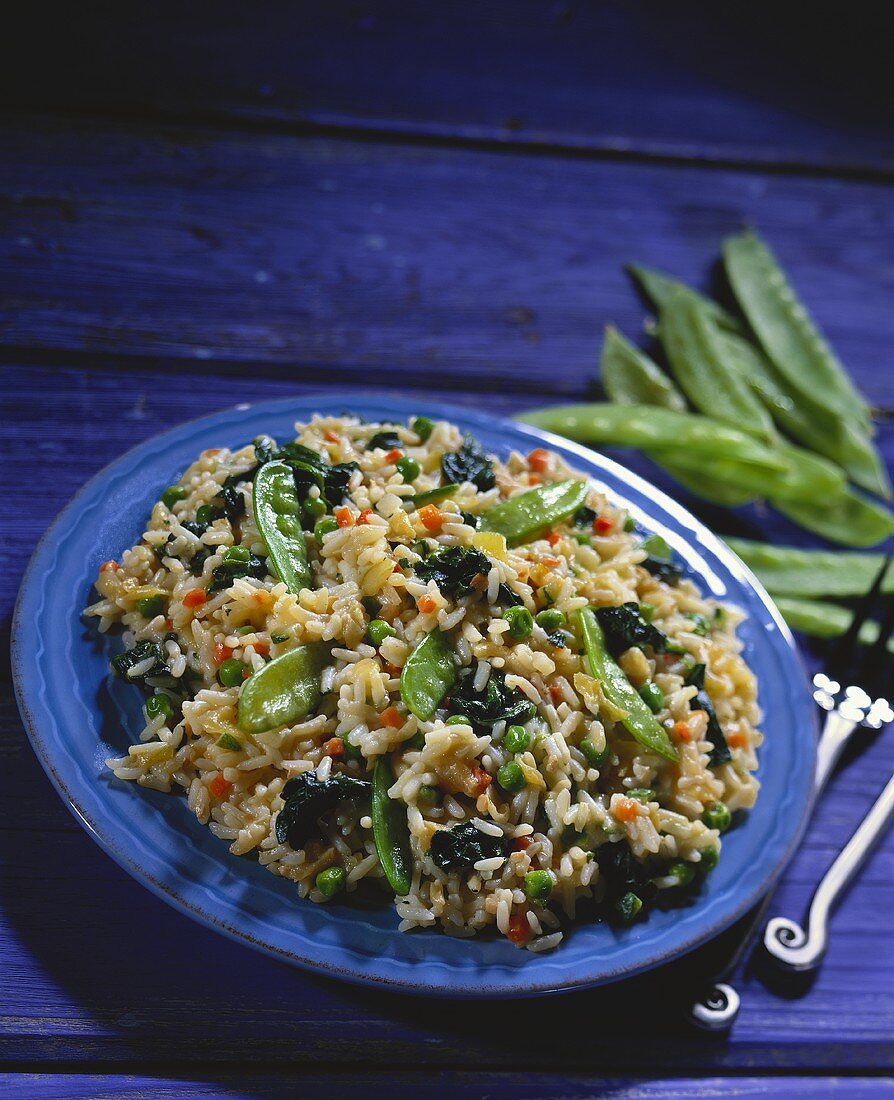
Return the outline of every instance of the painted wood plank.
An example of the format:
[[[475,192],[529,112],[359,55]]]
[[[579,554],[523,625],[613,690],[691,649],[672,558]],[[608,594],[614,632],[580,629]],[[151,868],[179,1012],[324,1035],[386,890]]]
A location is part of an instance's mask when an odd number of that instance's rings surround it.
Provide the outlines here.
[[[429,1100],[487,1096],[491,1100],[540,1100],[560,1096],[569,1100],[608,1098],[612,1100],[706,1100],[720,1096],[743,1100],[754,1097],[783,1099],[845,1097],[851,1100],[894,1095],[894,1078],[745,1077],[674,1078],[657,1079],[605,1077],[595,1075],[539,1074],[529,1077],[507,1074],[435,1071],[429,1074],[390,1072],[387,1078],[387,1093],[396,1100],[416,1100],[422,1094]],[[233,1075],[222,1073],[202,1079],[161,1076],[62,1074],[0,1074],[0,1084],[9,1100],[198,1100],[224,1096],[232,1100],[290,1100],[298,1094],[305,1100],[362,1094],[373,1082],[367,1073],[350,1072],[345,1074]]]
[[[681,1027],[670,1008],[684,981],[711,961],[708,952],[619,987],[552,1000],[549,1005],[519,1002],[494,1006],[427,1003],[305,976],[196,926],[144,891],[95,847],[58,800],[27,745],[13,704],[7,675],[0,688],[0,1057],[9,1062],[150,1064],[301,1065],[323,1071],[332,1065],[448,1069],[470,1064],[501,1072],[562,1066],[583,1073],[650,1069],[663,1074],[694,1069],[745,1071],[887,1069],[894,1065],[894,940],[886,917],[893,905],[894,837],[888,836],[833,919],[833,938],[825,965],[807,989],[780,985],[756,969],[742,978],[743,1013],[730,1041],[712,1042]],[[3,420],[14,429],[0,438],[3,469],[17,472],[0,496],[0,619],[6,622],[30,545],[79,485],[114,455],[177,419],[237,402],[308,391],[308,384],[237,372],[213,360],[179,373],[142,364],[127,370],[4,366],[0,371]],[[780,891],[774,911],[800,915],[818,878],[851,832],[890,771],[890,730],[838,774]],[[664,1004],[668,1022],[631,1048],[629,1020],[645,1004]],[[546,1048],[528,1042],[530,1018],[547,1008],[557,1036]],[[524,397],[495,397],[495,409],[510,412]],[[480,393],[457,391],[453,399],[480,405]],[[894,428],[885,427],[885,451],[894,459]],[[581,1020],[600,1021],[581,1043]],[[771,538],[780,529],[763,520]]]
[[[2,127],[6,166],[0,186],[0,347],[100,355],[123,369],[125,355],[163,357],[186,365],[213,358],[314,383],[335,368],[344,381],[404,384],[420,388],[506,390],[536,403],[548,396],[577,397],[593,390],[601,327],[611,320],[633,335],[640,330],[645,312],[621,268],[630,259],[664,267],[691,281],[703,282],[724,234],[752,221],[766,234],[861,386],[875,404],[894,409],[894,371],[885,369],[894,341],[894,271],[889,256],[894,210],[887,188],[871,184],[694,167],[627,164],[268,135],[222,134],[200,129],[45,123]]]
[[[734,7],[687,3],[668,6],[612,2],[595,5],[509,0],[428,5],[389,0],[359,5],[348,0],[299,8],[280,0],[255,8],[233,3],[218,4],[211,22],[203,9],[185,10],[180,5],[136,5],[91,16],[81,6],[61,11],[49,23],[27,5],[19,13],[19,42],[36,46],[13,51],[0,77],[4,103],[16,106],[95,113],[149,112],[290,125],[312,123],[473,140],[556,145],[596,152],[730,159],[876,170],[893,168],[890,67],[886,63],[881,6],[862,5],[860,19],[845,20],[811,16],[811,49],[804,49],[804,20],[798,8],[762,3]]]

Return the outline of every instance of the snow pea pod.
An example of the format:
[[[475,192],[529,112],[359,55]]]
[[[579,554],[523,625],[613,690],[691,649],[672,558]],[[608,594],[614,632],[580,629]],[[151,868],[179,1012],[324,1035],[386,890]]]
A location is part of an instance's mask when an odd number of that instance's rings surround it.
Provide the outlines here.
[[[894,514],[881,505],[844,487],[838,493],[816,502],[771,500],[774,507],[797,524],[831,541],[854,547],[867,547],[876,545],[894,533]]]
[[[566,480],[537,487],[517,495],[491,508],[481,515],[480,530],[501,533],[510,545],[515,545],[569,517],[584,504],[588,491],[586,482],[575,480]]]
[[[686,411],[686,401],[671,380],[650,357],[624,338],[614,326],[608,326],[605,331],[600,366],[602,384],[610,399],[617,404],[632,405],[649,405],[681,411]]]
[[[656,270],[636,265],[627,265],[627,269],[644,293],[661,312],[666,302],[672,294],[684,291],[701,304],[715,322],[724,330],[735,333],[742,333],[742,326],[738,319],[713,300],[678,281]]]
[[[415,507],[419,507],[423,505],[435,502],[453,495],[460,486],[455,483],[449,483],[431,489],[416,493],[411,499]]]
[[[620,722],[638,743],[670,760],[676,761],[678,757],[665,729],[657,720],[648,706],[607,651],[603,631],[592,608],[582,608],[578,613],[578,620],[587,663],[591,675],[599,681],[607,699],[625,712]]]
[[[388,757],[382,756],[376,763],[372,777],[371,811],[374,841],[379,860],[388,883],[398,896],[406,896],[411,890],[413,862],[406,806],[403,802],[390,798],[388,792],[394,781],[392,770]]]
[[[754,233],[747,232],[728,238],[723,244],[724,265],[735,295],[762,347],[779,371],[799,393],[813,398],[832,412],[854,421],[868,434],[871,426],[870,410],[853,386],[845,370],[816,327],[766,244]]]
[[[774,596],[851,598],[862,595],[870,589],[883,563],[884,554],[802,549],[793,547],[782,547],[747,539],[727,538],[727,544],[757,576],[766,589]],[[894,568],[888,572],[883,583],[882,592],[894,592]]]
[[[409,655],[402,669],[400,680],[401,699],[416,717],[424,721],[430,720],[444,697],[453,685],[456,678],[456,668],[453,651],[447,635],[439,630],[434,630],[423,638]]]
[[[661,447],[703,456],[707,459],[732,458],[769,471],[786,469],[786,462],[771,449],[752,436],[710,417],[643,405],[617,405],[605,403],[592,403],[549,407],[523,412],[517,419],[586,443],[636,447],[646,450]]]
[[[328,647],[321,643],[314,643],[293,649],[269,662],[251,676],[243,684],[239,700],[237,721],[240,729],[250,733],[260,733],[279,726],[288,725],[310,713],[320,697],[320,674],[328,656]]]
[[[833,638],[842,635],[851,625],[853,614],[851,610],[837,605],[818,601],[787,598],[781,598],[776,601],[777,607],[790,627],[802,633],[819,638]],[[869,620],[864,623],[859,632],[859,642],[864,645],[871,645],[878,639],[879,625],[877,621]],[[890,639],[887,646],[889,652],[894,652],[894,639]]]
[[[743,430],[751,431],[768,442],[774,441],[775,432],[771,418],[763,403],[737,371],[731,368],[718,338],[716,326],[705,309],[686,289],[670,293],[664,302],[660,317],[660,337],[677,382],[694,406],[715,419],[730,423]]]
[[[271,461],[260,466],[255,476],[253,490],[254,513],[258,531],[267,548],[269,563],[291,592],[296,595],[304,588],[310,587],[311,573],[307,558],[306,543],[300,520],[301,509],[291,468],[282,461]]]

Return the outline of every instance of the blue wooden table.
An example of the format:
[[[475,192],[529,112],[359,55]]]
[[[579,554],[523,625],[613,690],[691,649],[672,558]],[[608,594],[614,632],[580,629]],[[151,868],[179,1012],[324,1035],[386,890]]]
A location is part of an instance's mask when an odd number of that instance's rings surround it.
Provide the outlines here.
[[[36,539],[77,488],[114,456],[172,423],[240,402],[344,386],[449,399],[499,412],[598,393],[597,358],[601,327],[610,320],[635,335],[644,315],[621,264],[640,259],[707,286],[721,235],[751,222],[767,235],[869,399],[881,410],[880,445],[894,465],[894,295],[894,124],[890,112],[891,73],[872,9],[833,27],[811,51],[801,50],[803,9],[748,5],[748,15],[705,6],[495,2],[436,5],[330,3],[312,17],[294,4],[216,5],[212,12],[139,4],[95,18],[77,4],[48,20],[41,10],[22,13],[2,75],[0,211],[0,397],[3,407],[0,608],[6,638],[18,583]],[[894,1087],[894,837],[875,853],[833,921],[829,957],[813,980],[783,985],[755,961],[738,976],[744,1006],[732,1035],[718,1039],[687,1030],[672,1005],[682,980],[708,968],[722,945],[621,986],[544,1001],[486,1004],[427,1003],[302,975],[192,924],[129,879],[83,833],[51,789],[24,738],[4,661],[0,724],[0,1092],[17,1097],[339,1096],[354,1093],[475,1097],[882,1096]],[[891,729],[840,769],[783,881],[775,909],[795,915],[888,776],[894,743]],[[723,512],[691,501],[640,458],[623,456],[722,532],[810,544],[810,539],[768,511]]]

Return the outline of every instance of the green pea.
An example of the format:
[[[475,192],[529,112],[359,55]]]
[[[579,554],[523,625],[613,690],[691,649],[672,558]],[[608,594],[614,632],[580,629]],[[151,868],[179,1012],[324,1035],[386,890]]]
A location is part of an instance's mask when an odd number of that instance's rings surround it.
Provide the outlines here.
[[[632,922],[637,916],[641,910],[643,903],[639,896],[631,891],[624,894],[615,904],[615,909],[620,919],[626,923]]]
[[[339,866],[332,866],[318,873],[315,880],[316,889],[328,900],[333,897],[343,889],[345,882],[345,870]]]
[[[174,713],[173,707],[170,699],[168,695],[162,692],[156,692],[146,700],[145,707],[147,718],[154,719],[161,715],[168,719],[172,718]]]
[[[590,738],[584,738],[580,743],[579,747],[589,764],[594,767],[597,767],[604,763],[608,758],[610,752],[607,742],[600,750]]]
[[[433,432],[435,425],[432,420],[423,416],[414,419],[411,425],[412,431],[417,435],[422,442],[426,442]]]
[[[524,773],[521,767],[516,761],[512,760],[507,762],[500,767],[496,776],[498,784],[506,791],[511,793],[521,790],[525,785],[525,778]]]
[[[529,636],[533,628],[533,616],[527,608],[521,605],[517,605],[507,608],[503,613],[503,618],[509,625],[508,635],[512,638],[518,640]]]
[[[232,546],[224,550],[221,556],[224,562],[236,562],[248,564],[251,556],[249,548],[242,546]]]
[[[653,714],[657,714],[663,709],[665,702],[664,695],[661,689],[653,682],[647,682],[641,686],[638,690],[640,696],[646,703]]]
[[[322,543],[325,535],[338,530],[338,523],[332,516],[325,516],[316,522],[314,528],[314,535],[318,543]]]
[[[571,534],[575,541],[580,545],[593,546],[592,540],[589,536],[582,532],[578,531],[573,531]]]
[[[303,504],[303,511],[310,519],[317,519],[326,515],[326,503],[321,497],[308,497]]]
[[[242,637],[256,633],[256,628],[251,625],[245,625],[238,627],[235,631],[236,636]]]
[[[170,510],[178,502],[184,499],[187,495],[187,491],[183,487],[174,485],[167,488],[161,495],[161,502]]]
[[[243,746],[237,739],[228,733],[223,733],[217,741],[217,745],[228,751],[241,751]]]
[[[503,741],[503,745],[509,752],[518,753],[526,751],[530,745],[531,739],[531,735],[522,725],[510,725],[506,731]]]
[[[631,533],[635,530],[636,526],[635,522],[632,516],[628,515],[624,519],[623,530],[627,533]]]
[[[553,882],[551,874],[545,870],[537,870],[526,873],[524,880],[524,890],[527,897],[530,901],[541,904],[545,903],[549,898],[553,889]]]
[[[710,845],[700,850],[701,859],[698,865],[706,871],[714,869],[719,861],[719,852],[716,846]]]
[[[222,663],[219,670],[219,677],[221,684],[227,687],[237,686],[243,682],[246,665],[241,661],[234,658],[230,658]]]
[[[706,807],[701,816],[704,824],[710,828],[723,832],[727,830],[731,823],[731,814],[727,806],[722,802],[718,802],[710,806]]]
[[[136,604],[136,609],[142,616],[148,619],[152,619],[163,611],[164,603],[164,598],[160,595],[140,599]]]
[[[668,866],[667,873],[668,875],[677,879],[679,886],[685,886],[690,884],[695,876],[695,868],[692,863],[681,861],[675,861]]]
[[[387,638],[395,635],[395,631],[391,625],[382,619],[373,619],[368,626],[367,631],[371,644],[378,648]]]
[[[440,800],[441,796],[441,792],[438,787],[427,784],[423,784],[418,788],[417,799],[419,803],[425,806],[432,806],[437,804]]]
[[[395,464],[396,468],[401,474],[405,482],[409,484],[416,480],[420,473],[420,467],[418,462],[411,457],[404,456],[397,460]]]
[[[635,799],[643,803],[647,803],[654,799],[655,792],[651,789],[639,788],[631,789],[626,792],[627,797]]]
[[[536,614],[535,621],[546,633],[551,633],[565,625],[566,621],[566,617],[563,612],[555,608],[548,608]]]
[[[445,722],[446,725],[471,725],[470,719],[463,715],[459,714],[455,714],[448,717]]]

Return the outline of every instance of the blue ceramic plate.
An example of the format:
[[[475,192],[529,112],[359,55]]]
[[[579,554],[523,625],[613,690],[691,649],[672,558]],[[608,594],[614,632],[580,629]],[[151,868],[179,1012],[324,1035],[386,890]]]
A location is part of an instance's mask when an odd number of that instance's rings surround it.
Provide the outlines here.
[[[666,962],[713,937],[745,912],[780,873],[799,840],[809,806],[816,734],[812,704],[792,637],[767,596],[743,564],[690,514],[641,479],[606,458],[542,432],[462,408],[342,394],[242,406],[180,426],[133,449],[89,482],[55,521],[34,554],[20,594],[14,626],[13,661],[19,704],[33,747],[56,788],[89,833],[125,869],[172,905],[211,927],[287,961],[332,976],[420,993],[462,996],[511,996],[586,987],[625,977]],[[596,923],[573,928],[557,951],[540,955],[516,949],[503,939],[457,940],[430,930],[401,934],[391,905],[372,911],[300,901],[292,887],[249,859],[236,857],[188,812],[184,798],[152,792],[113,779],[104,767],[105,757],[122,754],[141,728],[139,693],[108,677],[108,648],[81,619],[98,566],[138,540],[153,503],[201,450],[213,446],[240,446],[263,432],[286,438],[295,422],[317,411],[336,415],[347,408],[370,419],[407,417],[421,413],[455,421],[500,456],[546,443],[631,511],[641,529],[659,531],[706,593],[741,606],[748,616],[740,631],[746,658],[758,677],[766,738],[760,757],[761,795],[747,821],[724,839],[723,857],[694,904],[677,910],[653,911],[645,921],[619,931]]]

